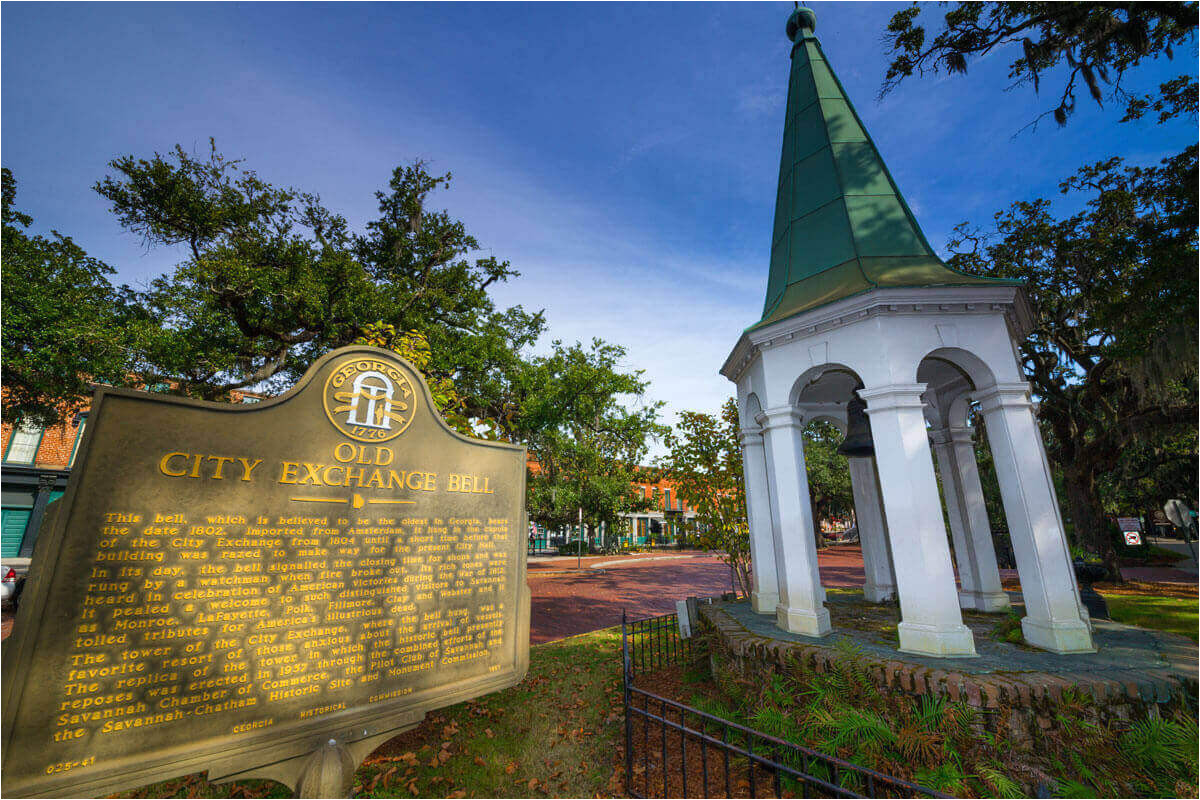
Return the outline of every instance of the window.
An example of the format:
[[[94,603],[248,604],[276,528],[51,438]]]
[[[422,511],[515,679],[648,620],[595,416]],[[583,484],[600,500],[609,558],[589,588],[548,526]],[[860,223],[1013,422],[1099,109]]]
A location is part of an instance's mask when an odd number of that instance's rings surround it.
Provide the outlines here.
[[[244,404],[250,404],[259,403],[262,398],[249,396],[244,396],[241,401]]]
[[[671,489],[667,488],[664,491],[664,510],[671,510]]]
[[[147,384],[146,391],[154,393],[168,393],[170,390],[170,384],[166,382],[160,382],[152,384]]]
[[[87,414],[83,413],[78,416],[78,425],[75,439],[68,464],[68,467],[73,466],[87,423]]]
[[[39,426],[21,423],[14,430],[10,439],[8,448],[4,455],[5,463],[24,464],[34,464],[43,433],[43,429]]]

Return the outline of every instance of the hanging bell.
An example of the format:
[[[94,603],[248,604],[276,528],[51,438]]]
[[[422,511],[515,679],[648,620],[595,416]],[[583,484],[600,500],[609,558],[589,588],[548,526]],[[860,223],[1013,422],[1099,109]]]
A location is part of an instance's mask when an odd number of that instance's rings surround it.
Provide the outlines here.
[[[874,448],[868,419],[865,410],[867,404],[855,394],[847,404],[847,432],[844,440],[837,452],[842,455],[849,457],[864,457],[874,455]]]

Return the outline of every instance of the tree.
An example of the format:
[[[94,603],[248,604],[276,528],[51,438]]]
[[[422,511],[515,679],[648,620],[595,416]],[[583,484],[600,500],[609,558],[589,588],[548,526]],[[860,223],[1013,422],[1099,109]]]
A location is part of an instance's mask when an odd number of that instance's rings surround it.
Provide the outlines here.
[[[649,440],[665,432],[656,420],[662,403],[643,403],[648,386],[640,371],[624,372],[619,364],[626,355],[622,347],[594,339],[589,347],[552,342],[552,353],[531,358],[511,381],[500,419],[505,438],[525,444],[535,465],[528,473],[528,509],[531,520],[553,527],[575,524],[580,507],[586,524],[594,528],[604,523],[609,531],[619,530],[623,515],[648,508],[649,500],[635,496],[632,485],[648,478],[639,464],[645,457]],[[627,397],[642,407],[630,409],[621,400]]]
[[[128,304],[128,287],[115,288],[108,279],[114,269],[89,255],[71,239],[54,230],[49,237],[25,233],[33,218],[15,209],[16,180],[6,167],[3,171],[2,227],[3,235],[2,353],[3,415],[12,422],[24,421],[44,426],[57,424],[73,403],[90,392],[91,382],[124,383],[129,365],[127,327],[137,312]]]
[[[1076,106],[1076,92],[1082,84],[1096,103],[1102,104],[1107,89],[1108,99],[1126,103],[1126,119],[1136,118],[1152,107],[1168,117],[1178,113],[1196,113],[1197,81],[1185,75],[1161,85],[1159,97],[1135,97],[1121,88],[1122,77],[1145,61],[1164,54],[1172,58],[1174,49],[1194,39],[1198,21],[1196,2],[1133,3],[1129,2],[958,2],[944,16],[944,26],[928,43],[925,27],[919,23],[922,5],[916,4],[893,15],[884,38],[894,55],[881,90],[882,96],[913,74],[966,73],[970,58],[979,59],[1006,45],[1020,45],[1020,56],[1010,64],[1009,76],[1016,86],[1031,85],[1038,92],[1042,75],[1065,64],[1065,75],[1056,106],[1039,117],[1052,114],[1059,125],[1065,125]]]
[[[820,531],[822,521],[845,514],[854,508],[848,462],[837,450],[844,440],[842,433],[834,424],[823,420],[818,420],[808,424],[803,431],[804,451],[816,539],[818,547],[825,546]]]
[[[1021,346],[1021,358],[1036,397],[1048,454],[1060,470],[1076,538],[1105,558],[1114,579],[1119,578],[1113,537],[1105,520],[1101,491],[1102,479],[1120,469],[1131,448],[1154,447],[1194,428],[1197,415],[1197,203],[1197,147],[1193,146],[1153,167],[1128,167],[1116,158],[1084,168],[1060,185],[1064,193],[1086,196],[1084,211],[1057,220],[1045,199],[1017,203],[995,215],[993,229],[984,233],[960,224],[951,242],[953,266],[964,271],[1023,279],[1036,313],[1035,328]]]
[[[700,547],[720,552],[733,571],[742,593],[748,594],[752,590],[750,553],[742,456],[738,438],[740,423],[735,400],[731,398],[723,404],[719,418],[709,414],[687,411],[681,412],[676,427],[664,440],[668,453],[660,465],[673,482],[680,497],[695,510],[695,534]]]
[[[225,159],[213,144],[203,159],[176,147],[171,155],[139,159],[127,155],[109,162],[114,172],[95,185],[126,229],[142,237],[148,246],[181,247],[186,257],[171,274],[155,279],[138,299],[147,312],[145,323],[137,327],[138,369],[145,377],[176,381],[180,392],[213,400],[226,396],[230,389],[262,385],[269,391],[295,381],[320,354],[362,338],[371,324],[390,325],[397,331],[415,331],[430,343],[432,356],[427,368],[437,377],[453,377],[469,413],[483,411],[494,398],[486,392],[493,363],[513,364],[518,350],[536,339],[544,324],[540,314],[528,314],[518,307],[498,313],[486,291],[493,284],[517,275],[510,265],[491,256],[471,258],[480,246],[448,212],[426,210],[431,193],[450,184],[451,175],[431,176],[420,161],[394,170],[387,190],[376,192],[380,217],[367,223],[363,234],[352,233],[346,219],[324,206],[317,195],[270,185],[236,160]]]
[[[1122,453],[1122,457],[1115,470],[1100,477],[1098,488],[1106,514],[1113,516],[1152,516],[1155,511],[1160,512],[1166,500],[1176,497],[1186,499],[1191,505],[1195,501],[1197,490],[1196,476],[1200,467],[1197,451],[1197,429],[1193,427],[1179,431],[1159,432],[1133,444]]]

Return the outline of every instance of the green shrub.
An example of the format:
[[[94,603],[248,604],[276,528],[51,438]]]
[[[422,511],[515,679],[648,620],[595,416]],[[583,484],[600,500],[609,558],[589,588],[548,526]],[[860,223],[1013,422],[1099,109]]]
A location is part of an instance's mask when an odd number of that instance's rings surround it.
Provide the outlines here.
[[[1135,722],[1127,732],[1120,736],[1121,746],[1133,762],[1149,775],[1176,778],[1194,778],[1197,768],[1197,728],[1195,718],[1183,723],[1160,718],[1154,718]]]
[[[1024,642],[1023,634],[1021,626],[1021,617],[1014,611],[1010,610],[1006,615],[991,631],[990,636],[993,640],[1016,644],[1020,644]]]
[[[914,697],[900,692],[880,691],[871,675],[871,658],[845,640],[835,641],[837,656],[829,668],[819,671],[794,655],[783,671],[750,677],[737,674],[719,654],[715,659],[715,683],[726,703],[709,701],[705,710],[721,708],[721,716],[783,739],[956,796],[1019,797],[1048,792],[1061,797],[1196,796],[1197,724],[1188,708],[1170,718],[1137,722],[1125,732],[1100,720],[1094,699],[1077,691],[1065,690],[1050,729],[1033,733],[1032,749],[1026,733],[1009,725],[1004,710],[981,731],[982,713],[964,701],[952,702],[941,696]],[[1000,635],[1020,634],[1020,620],[1014,613],[1001,623]],[[789,765],[804,769],[804,764],[784,755]]]

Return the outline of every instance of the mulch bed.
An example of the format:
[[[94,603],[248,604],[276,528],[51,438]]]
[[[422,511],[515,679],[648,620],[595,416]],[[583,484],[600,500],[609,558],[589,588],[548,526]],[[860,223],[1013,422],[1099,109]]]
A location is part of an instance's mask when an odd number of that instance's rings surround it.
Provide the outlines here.
[[[757,764],[752,769],[748,759],[701,740],[695,732],[701,730],[710,737],[721,738],[720,727],[693,714],[686,714],[682,722],[691,731],[685,732],[638,714],[631,714],[633,752],[631,786],[624,787],[628,794],[649,797],[793,797],[798,795],[775,785],[772,773]],[[685,681],[683,667],[664,667],[635,680],[635,685],[673,701],[689,704],[698,693],[718,697],[715,687],[708,683],[695,684]],[[679,711],[634,694],[633,705],[676,723],[681,723]]]

